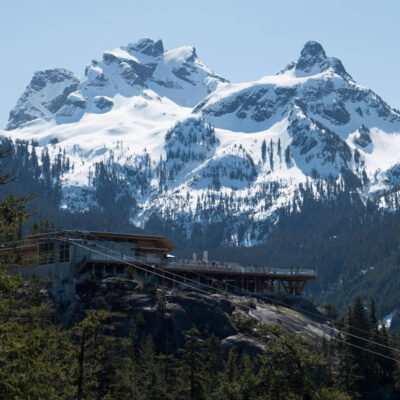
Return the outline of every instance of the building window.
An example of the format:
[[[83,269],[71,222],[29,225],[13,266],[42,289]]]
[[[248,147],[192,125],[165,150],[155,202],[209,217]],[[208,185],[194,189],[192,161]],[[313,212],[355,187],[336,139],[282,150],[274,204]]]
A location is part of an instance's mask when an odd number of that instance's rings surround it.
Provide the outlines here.
[[[54,263],[54,257],[55,253],[54,248],[54,243],[52,242],[41,242],[43,243],[39,243],[39,265],[50,264]]]
[[[61,262],[68,262],[70,259],[70,248],[69,244],[64,243],[60,243],[60,247],[59,260]]]

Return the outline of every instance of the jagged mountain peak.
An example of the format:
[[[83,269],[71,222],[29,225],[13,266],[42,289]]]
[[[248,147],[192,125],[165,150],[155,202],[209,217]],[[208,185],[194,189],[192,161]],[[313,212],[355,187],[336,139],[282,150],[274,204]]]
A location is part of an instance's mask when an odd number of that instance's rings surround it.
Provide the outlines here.
[[[327,56],[325,51],[321,44],[315,41],[308,41],[304,46],[300,54],[300,57],[295,65],[295,69],[297,73],[314,74],[324,72],[330,69],[335,73],[339,75],[348,80],[352,80],[351,76],[348,74],[340,60],[336,58]]]
[[[322,60],[326,60],[327,58],[325,51],[321,44],[315,41],[310,41],[306,42],[301,52],[298,62],[299,65],[302,61],[311,61],[314,65],[316,61]]]
[[[27,122],[37,119],[54,119],[57,124],[77,122],[86,114],[90,113],[101,114],[111,111],[116,103],[114,97],[119,96],[130,98],[141,95],[145,96],[145,91],[149,89],[161,97],[165,97],[181,106],[192,107],[217,88],[221,82],[227,82],[224,78],[215,73],[201,62],[197,56],[196,49],[192,46],[185,46],[166,51],[161,40],[155,41],[149,38],[145,38],[136,42],[104,52],[101,60],[94,60],[85,68],[85,75],[81,81],[70,72],[62,69],[47,70],[36,73],[27,89],[20,98],[15,108],[11,111],[7,129],[12,131]],[[65,87],[59,82],[68,82]]]
[[[10,130],[17,128],[23,124],[38,118],[46,118],[57,112],[63,105],[69,94],[76,90],[79,84],[79,80],[71,71],[61,68],[55,68],[35,72],[30,82],[23,93],[18,100],[15,108],[11,110],[8,123],[5,129]]]
[[[352,80],[339,60],[328,56],[321,44],[311,41],[306,43],[298,59],[277,75],[264,77],[254,82],[231,84],[213,72],[199,60],[195,47],[185,46],[166,51],[161,40],[143,39],[104,53],[103,57],[89,65],[81,82],[68,71],[59,69],[37,72],[12,114],[10,129],[21,127],[13,133],[13,138],[37,144],[36,154],[47,152],[56,165],[61,153],[69,159],[57,177],[62,185],[61,207],[84,211],[92,206],[116,208],[112,197],[125,199],[124,209],[133,221],[144,227],[155,215],[166,219],[190,237],[193,224],[219,223],[230,226],[229,230],[217,234],[227,243],[255,243],[264,238],[268,231],[267,225],[281,207],[289,205],[295,210],[305,184],[321,196],[329,196],[344,187],[344,180],[367,199],[398,181],[400,142],[400,114],[391,108],[375,93]],[[40,120],[23,125],[36,117]],[[101,185],[110,182],[106,191]]]
[[[154,41],[149,38],[143,38],[138,41],[133,43],[129,43],[125,48],[130,53],[134,52],[138,52],[149,56],[156,57],[161,56],[164,52],[164,48],[162,40]]]
[[[300,71],[308,73],[316,69],[322,71],[329,67],[329,62],[325,52],[322,46],[318,42],[312,41],[308,41],[304,46],[302,50],[299,58],[296,64],[296,71]]]
[[[192,112],[200,114],[217,127],[242,132],[255,132],[269,128],[278,121],[281,116],[285,114],[294,100],[301,101],[303,109],[311,117],[319,120],[341,136],[345,137],[356,130],[363,123],[385,129],[393,129],[397,131],[400,121],[399,113],[387,104],[376,94],[370,90],[356,83],[346,71],[339,59],[332,57],[328,57],[324,49],[318,42],[310,41],[304,47],[297,62],[293,62],[274,76],[266,76],[257,81],[244,83],[222,85],[197,105]],[[388,123],[395,123],[397,128],[387,128]]]
[[[49,69],[37,71],[34,74],[29,85],[34,91],[39,91],[45,87],[47,83],[56,83],[64,81],[68,79],[76,79],[74,73],[66,69],[62,68],[52,68],[54,69]]]
[[[316,75],[328,71],[330,71],[338,75],[347,80],[351,81],[353,80],[351,76],[346,70],[340,60],[334,57],[328,57],[322,45],[315,41],[308,41],[304,46],[297,61],[290,63],[280,71],[279,71],[277,75],[281,75],[290,72],[295,74],[296,77],[302,77]]]

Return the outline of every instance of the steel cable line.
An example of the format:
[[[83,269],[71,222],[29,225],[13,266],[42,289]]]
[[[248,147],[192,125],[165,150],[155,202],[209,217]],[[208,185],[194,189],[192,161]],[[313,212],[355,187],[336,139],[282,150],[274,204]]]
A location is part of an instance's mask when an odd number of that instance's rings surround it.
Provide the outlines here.
[[[201,292],[208,295],[213,294],[207,291],[191,285],[185,282],[181,282],[177,280],[158,273],[154,271],[155,269],[160,270],[165,273],[166,272],[177,277],[182,278],[178,275],[164,270],[146,263],[141,263],[153,269],[152,271],[147,269],[128,262],[118,258],[101,252],[90,247],[85,246],[76,242],[75,240],[71,242],[83,248],[97,252],[98,254],[112,258],[115,260],[144,271],[160,277],[174,282],[175,283],[182,284],[193,289]],[[339,341],[351,346],[362,349],[366,351],[397,362],[400,362],[400,360],[396,359],[374,351],[367,348],[343,341],[336,338],[332,336],[324,330],[320,329],[330,338]],[[397,349],[375,342],[369,340],[361,337],[356,336],[340,330],[336,328],[330,328],[346,335],[352,336],[359,339],[397,351]],[[229,300],[230,293],[213,287],[202,283],[199,284],[208,287],[214,291],[218,291],[224,294]],[[247,308],[250,312],[253,310],[252,308],[243,304],[238,305],[243,308]],[[69,240],[67,239],[58,238],[58,239],[69,243]],[[294,322],[299,322],[289,316],[286,316]],[[199,282],[191,280],[198,286]],[[109,251],[114,251],[107,248],[105,248]],[[190,281],[190,277],[185,279]]]
[[[371,344],[392,350],[396,352],[400,353],[400,349],[395,348],[354,334],[341,330],[337,328],[332,328],[343,334],[357,339],[362,340]],[[229,294],[229,292],[223,290],[194,280],[189,278],[185,278],[185,279],[204,286],[209,288],[215,291],[218,291],[225,294]],[[276,299],[272,299],[268,297],[264,297],[261,295],[256,295],[266,300],[268,300],[282,305],[289,308],[289,305]],[[213,282],[220,282],[213,278],[198,272],[190,271],[192,273],[200,277],[203,277]],[[248,291],[248,290],[237,287],[226,282],[225,284],[235,289],[247,294],[252,295],[252,292]],[[301,313],[307,313],[316,316],[321,317],[319,314],[310,312],[304,311],[297,307],[291,307]],[[98,245],[98,246],[114,253],[123,254],[104,246]],[[181,278],[181,276],[177,274],[167,271],[171,275]],[[148,264],[141,262],[142,264],[151,267],[155,268]],[[343,325],[348,328],[354,328],[347,325]],[[368,333],[368,331],[362,330],[363,332]],[[117,244],[117,246],[123,248],[122,246]],[[163,268],[159,270],[166,271]]]
[[[350,343],[333,336],[330,336],[328,332],[323,331],[329,338],[338,342],[357,348],[368,352],[372,354],[377,355],[396,362],[400,362],[400,360],[387,356],[378,352],[376,352],[367,348]],[[255,339],[260,338],[269,339],[269,338],[265,336],[261,336],[257,337],[252,335],[248,335],[251,337]],[[162,287],[166,289],[170,289],[167,287],[162,285],[158,286]],[[292,317],[288,316],[286,316],[290,319],[291,319],[296,322]],[[250,312],[253,309],[249,308]]]
[[[289,306],[294,310],[298,311],[302,313],[318,317],[322,317],[320,315],[314,312],[303,310],[295,306]],[[262,295],[256,295],[258,296],[272,302],[283,305],[287,307],[287,304],[278,300],[267,297],[263,297]],[[205,278],[213,282],[219,282],[215,279],[206,275],[201,274],[197,272],[192,271],[190,272],[194,274]],[[252,292],[245,290],[247,289],[242,289],[233,285],[226,283],[226,285],[241,291],[242,292],[251,294]],[[369,331],[356,327],[351,327],[353,329],[363,333],[370,333]],[[339,325],[343,328],[350,328],[348,324],[338,322],[334,322]],[[11,244],[26,242],[31,239],[21,239],[23,240],[12,241]],[[391,341],[395,343],[400,344],[400,340],[396,340],[395,338],[391,337]],[[112,251],[116,253],[121,254],[121,253],[103,246],[106,249],[109,251]],[[206,284],[195,281],[197,285],[198,284],[207,286]],[[376,344],[381,346],[386,347],[385,345],[375,342]],[[99,241],[106,243],[103,239],[98,238]],[[141,261],[139,261],[144,265],[151,266]],[[122,248],[122,245],[116,244],[118,246]],[[367,339],[359,337],[363,340],[367,340]],[[394,350],[400,352],[399,350],[392,348]],[[216,287],[212,289],[217,290]],[[99,247],[103,247],[102,246],[98,245]],[[334,328],[338,330],[338,328]]]
[[[151,274],[162,277],[175,283],[182,284],[193,289],[204,293],[208,295],[213,294],[211,293],[193,286],[185,282],[181,282],[172,278],[164,276],[155,272],[136,265],[106,254],[101,252],[97,250],[94,250],[89,247],[84,246],[80,244],[76,243],[79,246],[86,249],[94,251],[101,255],[110,257],[118,261],[138,269],[140,269]],[[365,351],[370,353],[396,362],[400,362],[400,360],[393,358],[378,352],[376,352],[367,348],[353,344],[337,338],[330,335],[326,331],[322,330],[329,338],[345,344]],[[239,304],[240,307],[247,308],[251,313],[252,308],[247,306],[243,304]],[[221,290],[218,291],[224,292],[225,296],[229,301],[230,294]],[[269,339],[267,336],[259,336],[261,337],[250,336],[256,339],[260,338]],[[154,269],[160,269],[158,268],[144,263],[142,264],[147,265]],[[298,322],[293,318],[286,316],[294,322]],[[213,290],[216,288],[209,287]],[[65,239],[60,239],[65,241]],[[194,281],[196,284],[198,283]]]
[[[377,342],[372,341],[366,338],[361,337],[341,330],[337,328],[333,328],[344,334],[370,343],[379,346],[387,348],[400,353],[400,350]],[[301,313],[310,315],[315,316],[320,318],[321,316],[318,314],[310,311],[304,310],[294,306],[289,306],[294,310],[298,311]],[[335,322],[343,328],[351,328],[360,332],[365,333],[371,333],[366,330],[359,328],[355,327],[351,327],[345,323]],[[257,295],[265,300],[288,307],[289,305],[281,301],[260,295]],[[196,275],[205,278],[212,282],[220,282],[213,278],[198,272],[190,271]],[[192,280],[189,277],[184,279],[194,282],[198,285],[208,286],[214,290],[224,292],[223,290],[219,289],[203,283]],[[228,283],[226,285],[242,292],[243,293],[252,295],[252,292],[235,286]],[[12,244],[19,243],[27,243],[27,239],[14,241],[13,240]],[[123,254],[121,253],[103,246],[98,245],[98,246],[114,252],[118,254]],[[400,341],[396,340],[397,339],[391,337],[391,341],[397,344],[400,344]],[[154,268],[156,268],[149,264],[144,263],[143,261],[138,261],[144,265]],[[170,274],[180,277],[180,276],[169,271],[166,271]],[[98,239],[104,243],[104,240]],[[115,245],[122,247],[121,245],[117,244]],[[59,236],[57,239],[61,239]],[[166,270],[161,270],[164,272]]]

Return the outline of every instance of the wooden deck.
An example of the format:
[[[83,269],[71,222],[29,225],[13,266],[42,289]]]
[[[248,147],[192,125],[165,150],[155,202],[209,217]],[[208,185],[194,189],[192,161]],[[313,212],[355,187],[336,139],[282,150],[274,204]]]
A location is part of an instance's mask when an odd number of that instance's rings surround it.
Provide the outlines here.
[[[235,264],[223,263],[207,263],[199,262],[195,263],[185,262],[172,262],[165,265],[163,269],[179,276],[184,280],[188,279],[203,282],[207,280],[219,281],[227,290],[233,287],[244,290],[255,292],[260,292],[280,290],[282,288],[288,293],[295,295],[301,295],[308,281],[316,279],[316,274],[315,270],[294,268],[284,269],[280,269],[264,267],[246,267]]]

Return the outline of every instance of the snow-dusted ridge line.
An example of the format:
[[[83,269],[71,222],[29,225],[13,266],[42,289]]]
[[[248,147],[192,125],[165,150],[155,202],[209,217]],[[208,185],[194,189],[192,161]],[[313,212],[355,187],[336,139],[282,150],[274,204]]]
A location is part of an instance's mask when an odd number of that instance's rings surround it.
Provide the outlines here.
[[[378,198],[382,207],[398,207],[397,189],[400,185],[400,115],[372,91],[356,83],[338,59],[327,56],[321,45],[315,42],[306,43],[297,62],[293,62],[273,76],[266,76],[255,82],[232,84],[199,61],[195,48],[187,46],[165,52],[162,41],[143,40],[105,52],[101,60],[90,62],[81,81],[65,70],[57,69],[37,72],[11,113],[7,129],[0,134],[36,143],[39,152],[47,148],[52,160],[61,151],[65,151],[72,167],[60,177],[63,190],[62,207],[78,211],[97,205],[103,207],[99,186],[105,176],[115,187],[116,198],[131,199],[130,218],[142,227],[155,215],[176,223],[190,235],[194,222],[204,226],[230,220],[231,231],[224,233],[223,241],[251,245],[263,239],[267,233],[266,222],[273,221],[280,207],[296,208],[306,186],[318,197],[328,197],[345,187],[361,194],[363,198]],[[392,194],[383,196],[390,189]]]

